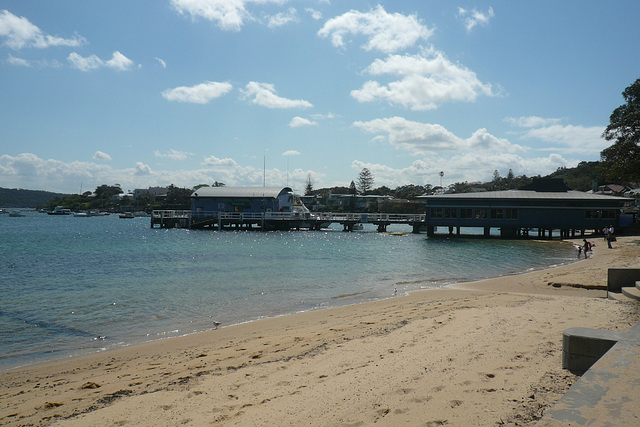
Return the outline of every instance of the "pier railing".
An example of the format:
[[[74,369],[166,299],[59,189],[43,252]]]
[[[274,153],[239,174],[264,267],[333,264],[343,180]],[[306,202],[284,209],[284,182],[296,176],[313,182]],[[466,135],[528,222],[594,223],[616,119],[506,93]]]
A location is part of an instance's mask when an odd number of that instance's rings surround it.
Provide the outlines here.
[[[202,211],[193,212],[188,210],[156,210],[152,212],[151,225],[190,227],[197,224],[210,223],[259,223],[265,221],[273,222],[286,221],[309,221],[327,223],[353,224],[360,223],[370,223],[378,225],[401,224],[415,225],[426,221],[426,214],[366,213],[305,212],[260,212],[256,213],[236,212],[224,212]]]

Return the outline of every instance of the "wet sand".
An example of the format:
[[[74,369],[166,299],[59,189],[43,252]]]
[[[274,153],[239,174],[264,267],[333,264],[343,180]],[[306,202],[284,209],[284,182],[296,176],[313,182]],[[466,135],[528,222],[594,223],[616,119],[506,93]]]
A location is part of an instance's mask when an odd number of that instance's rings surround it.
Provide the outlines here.
[[[217,330],[7,371],[0,373],[0,425],[119,425],[329,426],[408,425],[414,426],[525,425],[535,422],[577,378],[561,368],[562,330],[576,326],[625,331],[640,320],[639,304],[606,300],[607,267],[640,267],[640,236],[620,237],[611,250],[598,238],[593,257],[573,264],[524,274],[450,286],[446,289],[422,291],[387,300],[297,314],[221,328]]]

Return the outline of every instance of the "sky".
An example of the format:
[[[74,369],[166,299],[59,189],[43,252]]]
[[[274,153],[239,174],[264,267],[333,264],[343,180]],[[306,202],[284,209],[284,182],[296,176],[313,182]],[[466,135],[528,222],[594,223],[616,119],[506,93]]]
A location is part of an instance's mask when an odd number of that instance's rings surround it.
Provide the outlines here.
[[[489,181],[496,170],[501,175],[545,176],[561,167],[573,167],[582,161],[594,161],[610,143],[600,137],[613,110],[624,102],[621,92],[639,77],[640,1],[499,1],[401,0],[372,2],[355,0],[64,0],[0,0],[0,187],[78,193],[95,189],[98,185],[120,185],[124,191],[172,184],[185,188],[222,181],[228,186],[289,186],[302,193],[309,177],[314,188],[350,185],[364,167],[371,171],[375,187]]]

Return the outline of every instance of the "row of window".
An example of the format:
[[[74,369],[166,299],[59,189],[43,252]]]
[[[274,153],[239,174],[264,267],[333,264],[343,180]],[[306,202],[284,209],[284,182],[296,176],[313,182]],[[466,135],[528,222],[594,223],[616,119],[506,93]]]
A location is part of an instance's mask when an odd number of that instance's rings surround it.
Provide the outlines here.
[[[513,220],[518,219],[518,208],[494,208],[490,209],[482,208],[478,208],[474,209],[470,208],[459,208],[459,218],[464,219],[483,219],[487,218],[498,219],[511,219]],[[453,219],[458,218],[458,208],[430,208],[430,218],[440,218]]]
[[[488,218],[495,219],[518,220],[518,208],[493,208],[489,209],[485,208],[430,208],[430,217],[435,218],[456,219],[454,218],[469,219],[484,219]],[[585,218],[590,219],[615,219],[617,210],[585,210]]]
[[[585,218],[602,219],[615,219],[616,217],[616,210],[587,210],[585,213]]]

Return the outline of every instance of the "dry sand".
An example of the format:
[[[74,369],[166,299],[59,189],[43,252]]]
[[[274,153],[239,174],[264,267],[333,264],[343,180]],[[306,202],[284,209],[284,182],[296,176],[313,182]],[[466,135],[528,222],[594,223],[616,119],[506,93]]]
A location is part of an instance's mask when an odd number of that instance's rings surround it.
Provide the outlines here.
[[[459,285],[452,289],[423,291],[382,301],[292,315],[55,362],[0,373],[0,425],[58,425],[99,426],[124,425],[355,426],[381,425],[440,426],[526,425],[535,421],[577,378],[561,368],[562,330],[577,326],[626,331],[640,319],[637,304],[606,300],[607,266],[640,266],[640,237],[622,237],[611,251],[599,240],[591,259],[547,270]]]

